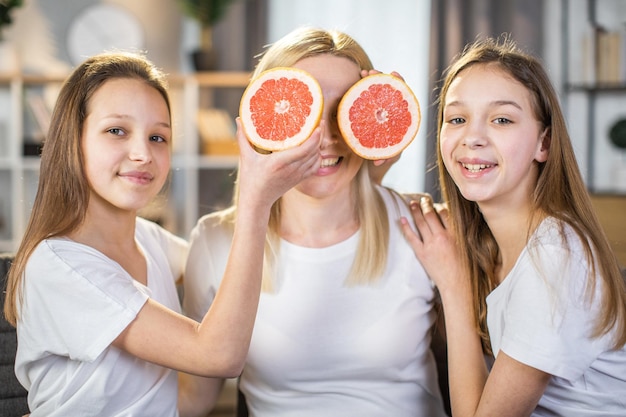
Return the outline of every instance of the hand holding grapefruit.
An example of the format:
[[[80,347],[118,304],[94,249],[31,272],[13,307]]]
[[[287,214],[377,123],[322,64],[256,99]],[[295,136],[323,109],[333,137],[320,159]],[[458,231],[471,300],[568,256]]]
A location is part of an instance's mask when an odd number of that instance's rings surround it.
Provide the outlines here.
[[[353,85],[343,97],[338,106],[338,124],[343,137],[355,153],[364,158],[374,160],[387,159],[395,156],[402,152],[414,139],[419,129],[421,118],[419,102],[410,88],[402,79],[395,75],[378,73],[366,76]]]
[[[279,151],[300,145],[310,136],[319,123],[321,117],[323,105],[323,96],[321,88],[315,78],[308,73],[300,69],[285,67],[277,67],[265,71],[252,80],[244,92],[240,104],[240,115],[243,129],[249,141],[258,148],[268,151]]]

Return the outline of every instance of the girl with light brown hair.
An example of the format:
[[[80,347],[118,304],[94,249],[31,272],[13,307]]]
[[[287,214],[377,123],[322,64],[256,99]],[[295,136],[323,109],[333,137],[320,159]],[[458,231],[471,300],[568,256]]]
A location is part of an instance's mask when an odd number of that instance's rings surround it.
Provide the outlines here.
[[[9,273],[5,309],[6,319],[17,327],[18,345],[15,368],[18,379],[27,390],[31,417],[139,415],[172,417],[177,414],[177,374],[173,369],[209,376],[231,377],[239,374],[247,353],[259,299],[264,241],[271,205],[292,185],[312,174],[319,164],[319,130],[301,147],[269,156],[255,152],[240,131],[239,200],[243,203],[235,218],[234,235],[221,288],[210,311],[197,322],[182,315],[175,282],[183,272],[188,243],[151,222],[137,217],[138,211],[148,205],[162,189],[169,175],[173,138],[171,112],[164,74],[140,54],[107,53],[89,58],[70,75],[60,91],[42,153],[39,184],[29,223]]]
[[[435,210],[429,198],[412,205],[418,235],[405,224],[405,234],[440,291],[444,310],[448,348],[451,404],[453,416],[623,416],[626,408],[626,288],[615,257],[594,211],[580,172],[556,93],[540,61],[520,50],[509,38],[482,40],[468,46],[448,70],[439,96],[438,125],[438,160],[441,186],[447,209]],[[495,355],[493,366],[489,371],[483,356],[484,352]]]

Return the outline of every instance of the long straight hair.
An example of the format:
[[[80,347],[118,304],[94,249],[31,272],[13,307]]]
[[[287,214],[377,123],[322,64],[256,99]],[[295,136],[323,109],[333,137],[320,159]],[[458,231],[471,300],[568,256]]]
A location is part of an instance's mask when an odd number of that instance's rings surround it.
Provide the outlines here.
[[[346,280],[346,285],[365,285],[376,282],[383,274],[387,263],[389,232],[389,224],[386,207],[369,174],[368,163],[363,163],[353,183],[352,194],[356,204],[354,208],[356,216],[359,220],[361,233],[356,257]],[[302,27],[293,31],[270,46],[262,55],[253,75],[253,78],[266,70],[279,66],[290,67],[305,58],[327,54],[349,59],[357,64],[360,69],[365,70],[374,69],[371,61],[361,46],[351,37],[343,32],[309,27]],[[271,291],[274,287],[275,267],[280,239],[279,230],[281,219],[281,198],[275,202],[271,210],[266,245],[263,274],[263,291]],[[236,203],[236,190],[234,206],[221,213],[223,220],[233,222]]]
[[[58,97],[52,114],[50,127],[42,150],[38,188],[27,227],[9,272],[4,312],[7,321],[15,326],[19,316],[19,306],[21,302],[24,273],[28,259],[38,244],[45,239],[69,234],[83,223],[89,202],[90,188],[85,174],[81,138],[89,103],[95,92],[106,82],[113,79],[128,78],[140,80],[157,90],[165,100],[170,116],[171,111],[165,75],[141,55],[129,53],[104,53],[89,58],[73,71],[64,83]]]
[[[440,181],[443,195],[449,206],[460,248],[459,256],[463,257],[470,274],[473,290],[475,321],[483,342],[483,347],[487,352],[491,352],[486,320],[486,297],[497,285],[495,270],[499,255],[499,248],[476,203],[466,200],[462,195],[444,166],[440,146],[440,138],[446,94],[453,80],[464,70],[475,65],[495,65],[528,89],[536,118],[548,132],[550,142],[547,160],[539,165],[538,179],[533,191],[533,213],[543,213],[571,226],[581,240],[590,268],[587,284],[587,296],[593,296],[597,278],[601,281],[603,299],[592,337],[598,337],[615,329],[615,347],[619,348],[626,343],[626,286],[619,269],[619,265],[594,211],[589,194],[582,178],[556,93],[542,64],[534,57],[521,51],[510,38],[504,36],[499,39],[487,38],[468,45],[448,69],[439,95],[437,153]]]

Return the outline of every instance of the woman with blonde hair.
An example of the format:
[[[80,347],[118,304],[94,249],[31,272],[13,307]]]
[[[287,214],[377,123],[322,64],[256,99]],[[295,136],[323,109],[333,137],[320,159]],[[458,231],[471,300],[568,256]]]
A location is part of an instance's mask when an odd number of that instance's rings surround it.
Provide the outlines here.
[[[322,145],[322,161],[315,175],[302,181],[282,196],[272,208],[265,255],[264,286],[252,342],[239,385],[251,416],[357,416],[376,415],[441,417],[445,415],[437,380],[436,366],[430,348],[431,328],[435,319],[433,286],[403,238],[399,218],[410,214],[408,206],[397,193],[377,185],[370,177],[370,164],[350,150],[340,134],[335,116],[340,99],[353,84],[374,70],[369,58],[359,44],[345,33],[314,28],[301,28],[288,34],[269,48],[258,64],[255,75],[277,66],[295,67],[309,72],[320,83],[324,97]],[[231,218],[241,207],[237,204],[230,209],[201,218],[191,235],[190,253],[187,264],[183,308],[192,318],[202,316],[210,306],[217,290],[232,232]],[[180,416],[201,415],[210,408],[223,381],[197,378],[181,385]]]
[[[540,61],[520,50],[509,38],[480,40],[468,47],[448,69],[439,97],[438,162],[443,194],[449,210],[435,211],[429,198],[412,205],[419,236],[406,223],[404,232],[441,293],[448,342],[450,394],[454,417],[477,416],[625,416],[626,405],[626,287],[615,256],[596,216],[578,167],[558,98]],[[482,353],[495,354],[495,360],[489,372]]]

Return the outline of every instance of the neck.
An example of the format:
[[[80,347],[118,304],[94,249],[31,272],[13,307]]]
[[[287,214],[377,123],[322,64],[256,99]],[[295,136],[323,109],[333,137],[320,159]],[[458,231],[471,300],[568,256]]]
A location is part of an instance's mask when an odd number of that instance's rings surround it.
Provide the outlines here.
[[[359,222],[355,212],[356,204],[348,191],[344,193],[325,198],[315,198],[301,193],[293,188],[281,198],[281,206],[280,236],[294,244],[310,247],[326,247],[340,242],[348,238],[359,230]]]
[[[135,248],[135,225],[136,213],[127,211],[123,212],[118,211],[102,210],[90,205],[88,209],[83,223],[67,237],[78,242],[92,247],[108,255],[112,255],[114,252],[129,250]]]
[[[531,235],[539,223],[541,216],[533,216],[529,206],[518,206],[506,209],[500,208],[493,208],[481,206],[480,209],[495,239],[499,249],[500,254],[499,265],[497,269],[497,278],[500,283],[509,273],[527,244],[529,236]]]

